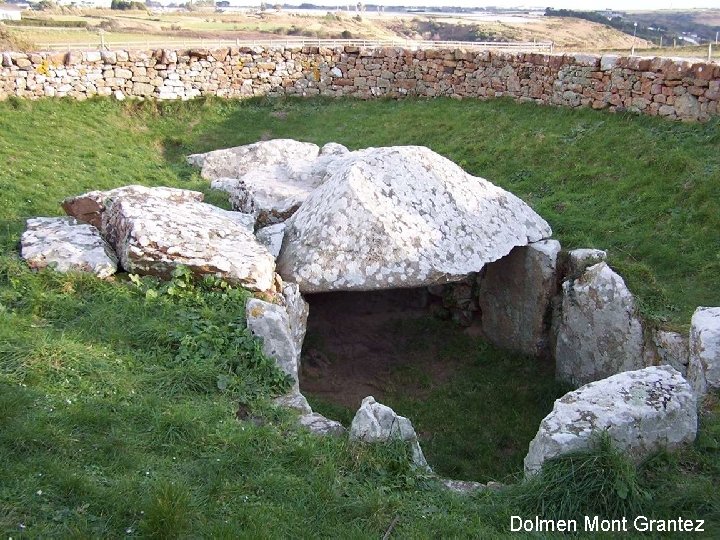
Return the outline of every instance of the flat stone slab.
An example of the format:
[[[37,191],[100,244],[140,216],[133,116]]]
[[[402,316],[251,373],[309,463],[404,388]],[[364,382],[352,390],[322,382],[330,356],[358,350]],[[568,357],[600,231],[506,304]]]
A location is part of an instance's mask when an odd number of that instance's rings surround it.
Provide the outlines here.
[[[214,180],[222,178],[240,179],[246,174],[263,167],[284,166],[290,167],[299,162],[311,161],[318,157],[320,150],[319,145],[288,139],[273,139],[235,147],[216,150],[201,154],[193,154],[187,157],[188,164],[201,168],[201,176],[208,180]]]
[[[32,269],[51,268],[60,272],[78,271],[92,273],[101,278],[107,278],[117,271],[118,259],[110,245],[102,237],[98,229],[91,225],[79,222],[74,217],[40,217],[27,220],[27,227],[21,238],[21,255]]]
[[[203,176],[212,179],[211,187],[228,193],[230,202],[233,208],[242,212],[252,214],[260,227],[283,222],[295,212],[314,189],[322,183],[338,157],[349,152],[344,146],[333,143],[326,144],[319,152],[316,145],[285,139],[264,141],[238,148],[217,151],[222,156],[233,151],[231,160],[234,164],[230,170],[209,166],[217,161],[215,153],[211,152],[203,160]],[[231,176],[215,176],[218,171],[227,173]]]
[[[106,200],[106,207],[102,215],[102,230],[104,235],[115,248],[123,268],[129,272],[154,275],[168,279],[174,269],[181,265],[188,267],[197,275],[213,275],[255,291],[264,291],[272,289],[274,278],[274,257],[256,239],[240,214],[223,210],[208,204],[193,201],[179,202],[142,193],[123,193]]]
[[[311,413],[300,416],[299,420],[299,425],[307,429],[313,434],[321,436],[341,436],[345,434],[347,430],[339,422],[329,419],[318,413]]]
[[[175,203],[188,202],[202,202],[204,197],[203,193],[195,191],[166,187],[148,187],[137,185],[130,185],[106,191],[93,191],[77,196],[66,198],[61,204],[66,213],[71,216],[100,228],[102,224],[102,214],[105,210],[106,202],[123,195],[150,196],[166,199]]]
[[[672,449],[695,440],[697,429],[696,397],[689,383],[671,366],[652,366],[640,370],[624,372],[586,385],[556,400],[552,411],[541,423],[537,434],[531,443],[525,461],[525,474],[536,474],[546,460],[568,453],[591,449],[595,437],[604,432],[608,433],[616,447],[625,452],[633,459],[640,460],[661,449]]]
[[[402,147],[374,148],[348,153],[335,158],[323,182],[310,195],[295,214],[288,220],[282,249],[278,258],[278,270],[284,279],[298,284],[302,292],[315,292],[419,287],[458,280],[509,253],[512,248],[549,237],[552,232],[549,225],[519,198],[481,178],[471,176],[449,160],[424,147]]]

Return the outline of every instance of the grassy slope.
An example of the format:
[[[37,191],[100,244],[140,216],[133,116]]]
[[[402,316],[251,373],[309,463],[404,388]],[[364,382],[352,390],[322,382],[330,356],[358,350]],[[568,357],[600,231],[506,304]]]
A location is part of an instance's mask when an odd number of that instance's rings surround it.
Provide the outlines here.
[[[94,536],[202,534],[208,536],[313,536],[378,537],[398,515],[397,533],[406,537],[449,536],[492,537],[507,530],[508,515],[554,504],[541,496],[487,495],[466,499],[441,493],[406,468],[402,448],[364,449],[333,440],[317,440],[289,428],[288,417],[268,412],[266,426],[234,422],[232,401],[266,395],[275,383],[239,329],[234,342],[226,337],[240,323],[242,303],[187,302],[164,295],[148,300],[132,286],[81,277],[29,273],[15,257],[23,217],[61,214],[56,202],[70,194],[136,182],[203,189],[207,186],[181,160],[186,153],[283,136],[318,142],[338,141],[353,148],[385,144],[425,144],[524,197],[550,221],[564,245],[607,247],[650,313],[684,324],[695,304],[718,305],[718,127],[664,123],[658,120],[492,102],[437,101],[389,102],[216,102],[161,105],[89,101],[5,102],[0,107],[0,250],[0,489],[0,531],[14,537],[22,527],[35,536]],[[642,470],[639,480],[654,498],[641,503],[650,515],[697,515],[720,525],[720,503],[715,487],[720,479],[720,434],[715,414],[707,416],[699,444],[679,456],[661,457]],[[247,370],[222,394],[216,383],[230,368]],[[440,408],[453,390],[477,398],[478,388],[457,385],[434,397]],[[240,355],[249,365],[227,366]],[[573,483],[562,475],[562,490]],[[421,414],[423,404],[407,403]]]
[[[181,160],[186,153],[252,142],[264,137],[289,137],[321,143],[335,140],[352,148],[398,144],[423,144],[455,161],[472,173],[487,178],[523,198],[551,223],[556,236],[566,248],[591,247],[609,249],[611,263],[619,269],[641,301],[646,314],[676,326],[687,325],[696,305],[720,305],[720,131],[717,120],[703,125],[671,123],[656,119],[502,103],[440,101],[350,103],[278,101],[267,105],[222,103],[163,106],[120,105],[107,101],[78,104],[44,102],[33,104],[12,102],[3,105],[0,135],[0,151],[8,157],[8,166],[0,177],[1,219],[18,234],[18,219],[39,214],[53,215],[62,212],[55,203],[69,194],[135,182],[153,185],[172,183],[202,190],[206,185]]]

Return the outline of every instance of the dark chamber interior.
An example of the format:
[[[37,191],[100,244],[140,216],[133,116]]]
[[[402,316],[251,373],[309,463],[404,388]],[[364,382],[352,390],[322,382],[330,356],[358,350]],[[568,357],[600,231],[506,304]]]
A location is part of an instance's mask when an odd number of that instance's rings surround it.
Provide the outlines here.
[[[553,401],[565,392],[555,381],[553,364],[493,347],[483,340],[478,317],[467,327],[448,319],[441,300],[423,288],[365,292],[337,292],[306,295],[310,310],[301,362],[300,387],[315,410],[348,426],[362,399],[370,394],[412,421],[428,461],[437,473],[450,478],[481,481],[504,480],[522,470],[522,461],[543,417],[551,410]]]
[[[433,365],[437,351],[433,343],[424,343],[419,348],[418,333],[422,333],[422,321],[428,317],[433,308],[433,299],[424,288],[412,289],[393,289],[384,291],[319,293],[305,296],[311,308],[303,351],[300,383],[303,391],[327,401],[356,410],[364,396],[372,395],[379,400],[397,389],[396,375],[410,364],[414,368],[430,369],[434,377],[442,379],[449,366]],[[411,391],[419,389],[407,388]]]

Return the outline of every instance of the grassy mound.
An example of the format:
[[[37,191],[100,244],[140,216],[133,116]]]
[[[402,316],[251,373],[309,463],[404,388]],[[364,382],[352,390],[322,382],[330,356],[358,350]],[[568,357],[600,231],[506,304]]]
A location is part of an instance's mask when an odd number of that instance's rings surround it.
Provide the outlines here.
[[[0,531],[7,536],[65,537],[70,536],[382,537],[388,530],[401,537],[495,537],[509,533],[510,516],[536,511],[544,493],[552,493],[557,505],[540,507],[547,514],[584,511],[577,501],[601,493],[608,499],[602,508],[644,512],[653,517],[694,517],[709,520],[708,531],[720,528],[720,423],[717,404],[708,408],[698,443],[680,454],[658,456],[638,469],[617,458],[595,458],[594,480],[586,476],[571,484],[569,501],[558,496],[567,474],[560,469],[531,488],[463,497],[447,493],[409,468],[404,446],[369,447],[338,440],[319,440],[295,429],[290,415],[267,408],[266,399],[287,384],[247,335],[242,314],[246,293],[211,280],[196,285],[180,272],[170,284],[121,276],[106,283],[87,276],[29,272],[18,258],[17,243],[27,217],[62,214],[58,203],[64,196],[133,183],[205,190],[211,202],[223,201],[182,159],[185,154],[275,137],[343,143],[352,148],[393,144],[424,144],[523,197],[550,222],[565,247],[604,247],[641,300],[643,310],[661,324],[683,326],[696,305],[720,305],[718,276],[720,156],[718,124],[682,125],[652,119],[493,102],[451,101],[201,101],[179,104],[10,100],[0,104],[0,310]],[[430,393],[425,403],[399,394],[394,405],[402,414],[438,424],[437,410],[446,410],[452,421],[472,423],[485,410],[512,408],[499,378],[473,381],[481,369],[498,370],[518,361],[487,350],[471,350],[448,338],[448,353],[469,358],[468,375]],[[488,447],[477,446],[442,465],[462,476],[488,456]],[[549,404],[550,387],[535,394],[528,410],[541,416]],[[236,419],[238,402],[251,407],[258,421]],[[463,442],[437,440],[439,457]],[[502,473],[521,474],[515,457]],[[560,467],[576,467],[578,462],[566,459]],[[596,479],[613,479],[614,490]]]

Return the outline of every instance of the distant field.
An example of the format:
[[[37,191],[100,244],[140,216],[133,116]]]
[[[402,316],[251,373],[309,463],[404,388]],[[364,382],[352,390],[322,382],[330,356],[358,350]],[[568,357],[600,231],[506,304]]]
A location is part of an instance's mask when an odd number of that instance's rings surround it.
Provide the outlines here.
[[[701,60],[707,60],[708,56],[708,46],[693,46],[665,47],[661,48],[657,47],[643,48],[636,48],[636,55],[641,56],[655,56],[674,57]],[[716,46],[713,45],[712,50],[711,59],[716,60],[720,59],[720,45]],[[627,49],[605,49],[603,53],[629,54]]]
[[[38,46],[83,42],[99,42],[98,32],[104,31],[106,43],[134,42],[143,40],[177,42],[183,39],[268,39],[272,37],[297,36],[316,38],[353,38],[383,40],[414,39],[418,40],[523,41],[553,41],[560,51],[591,51],[605,49],[630,49],[633,41],[632,37],[605,26],[578,19],[540,17],[521,19],[479,20],[455,16],[379,14],[366,14],[361,17],[346,13],[303,15],[292,13],[269,11],[262,13],[217,13],[210,11],[187,13],[124,12],[107,10],[77,10],[72,13],[58,12],[32,12],[31,17],[62,21],[84,21],[88,23],[88,31],[59,30],[49,27],[8,27],[12,34],[34,43]],[[641,49],[652,44],[638,39],[635,48]],[[131,34],[142,35],[142,40],[127,37]]]

